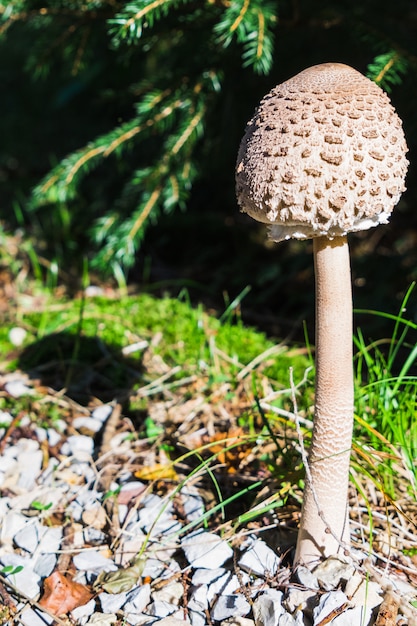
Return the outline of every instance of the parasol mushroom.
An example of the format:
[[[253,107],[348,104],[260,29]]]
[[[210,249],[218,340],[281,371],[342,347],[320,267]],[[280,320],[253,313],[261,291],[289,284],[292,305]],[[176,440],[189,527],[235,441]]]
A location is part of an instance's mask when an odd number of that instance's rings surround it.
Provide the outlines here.
[[[313,567],[323,558],[343,553],[349,547],[350,535],[347,509],[350,455],[353,423],[352,294],[347,234],[386,223],[405,188],[404,182],[408,164],[406,157],[407,148],[401,122],[388,97],[376,84],[349,66],[337,63],[325,63],[308,68],[275,88],[263,98],[247,128],[241,143],[237,161],[236,176],[237,197],[241,210],[260,222],[270,225],[269,236],[274,241],[313,238],[316,297],[316,369],[314,426],[309,456],[300,526],[294,564]]]

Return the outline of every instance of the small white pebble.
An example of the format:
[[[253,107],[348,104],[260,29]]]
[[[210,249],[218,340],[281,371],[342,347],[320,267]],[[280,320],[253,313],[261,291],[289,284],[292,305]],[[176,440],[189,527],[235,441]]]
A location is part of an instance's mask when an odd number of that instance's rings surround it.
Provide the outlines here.
[[[195,586],[192,590],[188,603],[188,608],[193,611],[200,613],[206,611],[208,607],[208,598],[207,594],[208,590],[208,585],[204,584],[200,584],[199,586]]]
[[[89,550],[84,552],[81,552],[73,557],[73,565],[79,570],[94,572],[98,574],[102,571],[115,571],[117,568],[113,560],[105,557],[95,550]]]
[[[313,624],[318,624],[322,621],[334,610],[340,607],[345,604],[348,600],[346,595],[340,590],[324,593],[320,598],[319,604],[313,610]]]
[[[24,328],[18,327],[14,327],[10,329],[9,334],[9,339],[13,345],[17,347],[21,346],[24,342],[26,338],[27,334],[27,332]]]
[[[111,414],[113,410],[113,405],[104,404],[97,407],[92,411],[91,415],[94,419],[98,420],[103,423]]]
[[[61,448],[61,453],[68,456],[73,455],[84,460],[93,454],[94,448],[94,442],[92,438],[88,436],[82,435],[70,435],[64,443]]]
[[[4,387],[5,391],[12,397],[17,398],[27,395],[33,395],[33,389],[27,386],[23,381],[18,380],[14,380],[6,383]]]
[[[168,584],[157,591],[153,592],[152,597],[153,601],[164,601],[173,604],[178,605],[179,601],[184,595],[184,588],[182,583],[178,582],[173,582]]]
[[[214,569],[219,567],[225,563],[233,554],[232,548],[223,540],[217,535],[204,531],[199,530],[190,534],[182,540],[181,546],[190,565],[196,568],[201,568]]]
[[[95,285],[88,285],[85,289],[83,294],[87,297],[94,297],[101,296],[105,293],[102,287]]]
[[[40,586],[41,578],[33,571],[33,561],[28,557],[24,557],[15,553],[1,555],[0,564],[5,567],[12,566],[13,568],[22,567],[21,570],[7,575],[8,580],[28,597],[32,599],[36,598],[40,592]]]
[[[271,575],[275,575],[279,567],[280,563],[279,558],[273,550],[267,546],[265,542],[261,540],[255,540],[249,549],[246,550],[239,561],[239,565],[246,571],[258,575],[264,575],[266,571]]]
[[[103,613],[111,613],[116,612],[125,604],[127,597],[127,592],[117,593],[109,593],[103,592],[98,595]]]
[[[149,583],[143,585],[137,586],[127,593],[127,601],[123,608],[125,613],[140,613],[145,610],[150,600],[150,596],[151,588]]]
[[[166,617],[170,615],[177,609],[176,605],[163,601],[155,601],[150,604],[147,608],[147,613],[152,616],[154,616],[158,618],[162,618]]]
[[[6,427],[9,426],[13,419],[12,415],[8,412],[7,412],[0,410],[0,423],[1,425]]]
[[[77,619],[80,623],[84,623],[81,620],[84,618],[91,616],[94,612],[95,608],[95,599],[92,599],[86,604],[73,609],[70,614],[73,620],[77,621]]]
[[[49,445],[53,447],[59,443],[61,439],[61,433],[59,432],[54,428],[48,428],[46,432],[47,434],[47,438]]]
[[[34,572],[43,579],[50,575],[54,570],[56,566],[57,562],[57,555],[50,553],[52,554],[42,554],[38,556],[35,560],[34,568]]]
[[[77,430],[84,429],[93,433],[99,432],[102,427],[102,423],[100,420],[90,417],[79,416],[73,419],[72,426]]]
[[[250,613],[251,607],[249,603],[246,599],[243,594],[237,594],[233,595],[220,595],[211,612],[211,616],[212,620],[221,621],[233,616],[239,615],[244,616]]]
[[[45,626],[45,624],[50,624],[55,620],[50,616],[43,612],[37,611],[29,607],[25,607],[19,616],[19,624],[22,624],[24,626]]]
[[[277,590],[269,589],[257,597],[253,605],[253,612],[255,623],[265,626],[276,626],[279,622],[280,617],[286,612],[282,604],[283,593]]]

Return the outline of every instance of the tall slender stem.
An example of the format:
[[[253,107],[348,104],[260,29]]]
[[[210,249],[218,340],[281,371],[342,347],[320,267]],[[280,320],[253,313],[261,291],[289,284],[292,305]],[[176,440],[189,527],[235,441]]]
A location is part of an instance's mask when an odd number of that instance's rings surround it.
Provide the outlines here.
[[[349,469],[353,422],[353,391],[352,296],[349,251],[347,237],[338,237],[331,240],[321,237],[314,239],[314,251],[316,294],[316,386],[315,411],[312,443],[310,448],[301,520],[295,559],[296,564],[305,564],[311,567],[323,558],[343,552],[343,545],[349,545],[349,526],[347,512]]]

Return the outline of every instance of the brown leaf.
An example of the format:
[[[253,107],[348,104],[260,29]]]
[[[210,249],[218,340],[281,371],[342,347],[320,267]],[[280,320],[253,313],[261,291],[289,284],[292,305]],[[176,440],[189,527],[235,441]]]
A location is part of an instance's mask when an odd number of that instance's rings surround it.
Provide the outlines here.
[[[77,607],[84,605],[92,598],[92,594],[87,586],[74,582],[67,578],[58,571],[54,571],[44,582],[44,592],[42,597],[39,601],[39,605],[56,615],[62,615],[67,613]]]
[[[103,590],[108,593],[112,594],[116,594],[129,591],[138,583],[144,569],[147,558],[141,555],[137,557],[130,566],[119,570],[108,572],[101,572],[94,583],[94,590]]]

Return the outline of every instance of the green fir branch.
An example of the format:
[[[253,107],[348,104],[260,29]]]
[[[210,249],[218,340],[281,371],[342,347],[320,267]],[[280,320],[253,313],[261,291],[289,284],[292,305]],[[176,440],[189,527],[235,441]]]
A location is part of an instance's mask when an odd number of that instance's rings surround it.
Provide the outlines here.
[[[273,0],[218,0],[201,3],[189,0],[131,0],[126,3],[103,0],[51,0],[40,4],[30,0],[0,1],[0,26],[9,38],[14,31],[7,26],[20,22],[23,35],[36,35],[27,62],[35,79],[42,75],[55,80],[52,96],[58,108],[66,106],[70,98],[78,97],[78,92],[71,92],[73,79],[77,75],[76,87],[87,85],[94,94],[96,104],[111,102],[115,116],[111,117],[104,111],[104,119],[123,118],[115,126],[110,122],[106,132],[88,136],[89,141],[57,162],[36,186],[31,194],[28,221],[39,222],[38,232],[46,237],[53,231],[60,248],[58,256],[67,263],[66,249],[77,263],[76,248],[86,246],[94,266],[104,272],[111,270],[120,277],[133,263],[147,227],[163,215],[186,207],[193,183],[218,131],[209,133],[204,151],[196,150],[207,125],[213,124],[223,86],[222,68],[229,68],[229,59],[238,72],[243,65],[259,73],[268,73],[273,61],[273,31],[277,22],[277,6]],[[241,52],[243,62],[225,50],[232,44]],[[56,228],[52,227],[51,214],[57,219],[62,214],[67,220]],[[58,141],[50,147],[52,160],[60,145],[74,145]],[[107,72],[121,73],[111,81],[107,85]],[[126,117],[126,106],[131,106],[130,116]]]
[[[113,154],[120,156],[133,142],[156,131],[162,133],[167,131],[177,110],[182,109],[187,106],[187,99],[177,91],[172,95],[170,91],[163,92],[153,92],[150,98],[145,99],[145,103],[139,103],[136,107],[138,115],[128,122],[99,137],[93,142],[63,159],[34,189],[32,207],[36,207],[46,204],[58,202],[67,202],[75,197],[79,183],[94,168],[100,165],[101,161]]]
[[[376,56],[372,62],[367,66],[367,76],[382,88],[389,92],[391,91],[392,86],[400,84],[402,83],[403,75],[407,73],[408,65],[407,61],[398,51],[392,50],[386,53]]]
[[[190,2],[190,0],[138,0],[127,4],[112,18],[108,20],[109,27],[109,35],[111,36],[113,45],[117,48],[122,41],[130,45],[135,44],[141,38],[144,28],[152,28],[155,22],[168,15],[171,10],[178,8],[178,5]]]
[[[273,44],[274,40],[273,29],[277,22],[277,4],[260,0],[241,0],[231,2],[214,28],[217,40],[224,48],[229,47],[234,39],[243,46],[242,58],[244,67],[252,67],[255,72],[266,74],[270,71],[273,61]]]
[[[121,195],[115,206],[114,215],[98,219],[93,228],[93,238],[100,245],[100,249],[93,264],[100,268],[121,268],[125,272],[134,262],[135,255],[144,236],[147,226],[157,221],[162,213],[170,213],[178,207],[185,208],[197,171],[193,164],[193,152],[204,131],[204,119],[206,111],[204,86],[213,85],[212,76],[208,81],[206,76],[188,91],[188,97],[182,100],[187,106],[178,107],[175,125],[160,146],[160,155],[158,160],[152,164],[135,171],[130,179],[125,185]],[[132,211],[131,206],[137,207]]]

